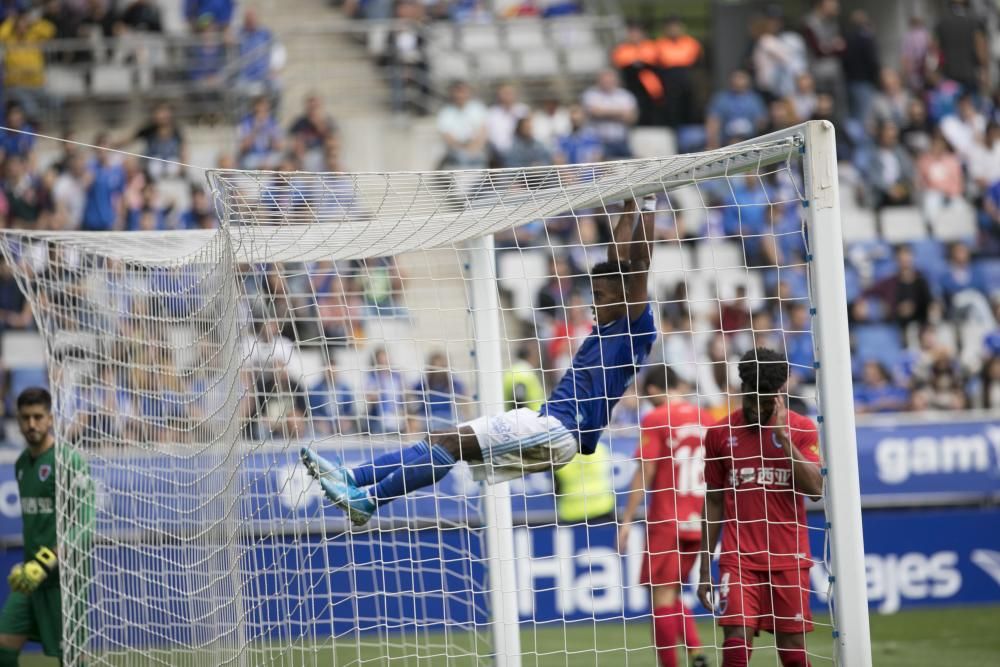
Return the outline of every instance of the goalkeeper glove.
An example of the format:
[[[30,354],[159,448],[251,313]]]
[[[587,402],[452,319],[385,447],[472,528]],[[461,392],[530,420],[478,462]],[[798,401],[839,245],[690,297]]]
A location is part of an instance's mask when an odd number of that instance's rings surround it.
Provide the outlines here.
[[[36,553],[34,558],[22,564],[15,565],[10,574],[9,579],[11,589],[26,595],[35,591],[48,577],[55,570],[57,563],[57,558],[55,553],[47,547],[42,547]]]

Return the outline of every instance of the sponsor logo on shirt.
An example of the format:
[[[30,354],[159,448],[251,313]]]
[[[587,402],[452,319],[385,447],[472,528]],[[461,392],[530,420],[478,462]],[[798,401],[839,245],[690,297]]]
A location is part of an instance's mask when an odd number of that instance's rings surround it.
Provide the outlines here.
[[[48,464],[44,464],[39,467],[38,474],[39,480],[44,483],[49,477],[52,471],[52,467]]]
[[[27,515],[50,514],[54,514],[54,499],[43,497],[26,497],[21,499],[21,505],[23,514]]]
[[[771,441],[773,446],[779,449],[783,448],[782,447],[782,445],[778,440],[776,432],[772,432],[771,435]]]
[[[737,446],[738,442],[738,438],[735,436],[730,436],[727,440],[727,446],[730,448],[734,448]]]
[[[742,485],[755,483],[762,486],[783,487],[789,487],[791,479],[791,470],[787,468],[778,468],[767,466],[758,468],[750,467],[734,468],[729,470],[729,482],[734,488]]]

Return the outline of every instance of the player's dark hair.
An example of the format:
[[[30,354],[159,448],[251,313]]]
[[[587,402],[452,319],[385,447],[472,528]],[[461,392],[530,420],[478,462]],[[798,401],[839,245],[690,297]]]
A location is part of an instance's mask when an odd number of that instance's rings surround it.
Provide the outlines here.
[[[742,386],[742,404],[745,424],[766,424],[771,418],[774,407],[775,394],[784,386],[788,378],[788,362],[781,353],[766,347],[760,347],[747,351],[741,358],[738,368]]]
[[[592,267],[590,273],[591,279],[616,279],[621,280],[623,276],[631,272],[631,265],[626,261],[621,260],[617,261],[606,261],[600,262]]]
[[[18,410],[30,406],[42,405],[47,412],[51,412],[52,404],[52,399],[50,393],[46,389],[39,387],[31,387],[22,391],[17,397],[16,406]]]
[[[655,387],[665,391],[669,389],[674,391],[684,381],[678,376],[674,370],[665,364],[657,364],[649,367],[642,379],[642,388],[645,395],[651,395],[650,387]]]

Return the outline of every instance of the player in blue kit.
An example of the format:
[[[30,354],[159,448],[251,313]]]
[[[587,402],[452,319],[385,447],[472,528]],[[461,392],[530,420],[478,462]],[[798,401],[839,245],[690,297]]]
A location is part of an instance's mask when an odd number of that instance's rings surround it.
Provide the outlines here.
[[[355,525],[364,525],[380,505],[441,480],[460,459],[470,464],[475,478],[495,483],[535,472],[559,470],[578,453],[592,454],[614,408],[649,352],[657,333],[647,293],[653,228],[655,197],[646,197],[640,224],[636,224],[636,201],[629,200],[614,226],[614,241],[609,247],[607,261],[599,263],[590,271],[596,324],[573,358],[572,365],[540,410],[520,408],[460,424],[456,432],[431,433],[428,439],[350,469],[324,459],[307,447],[302,449],[301,457],[310,474],[320,482],[327,497],[348,514]]]

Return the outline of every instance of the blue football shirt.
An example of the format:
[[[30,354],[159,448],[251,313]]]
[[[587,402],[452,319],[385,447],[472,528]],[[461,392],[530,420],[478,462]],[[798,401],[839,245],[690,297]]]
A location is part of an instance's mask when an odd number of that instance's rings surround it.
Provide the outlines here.
[[[627,316],[601,327],[595,326],[573,358],[572,364],[539,412],[557,418],[578,440],[582,454],[590,454],[595,450],[601,434],[609,422],[609,416],[635,375],[636,369],[647,358],[657,334],[651,305],[647,305],[642,314],[631,322]]]

